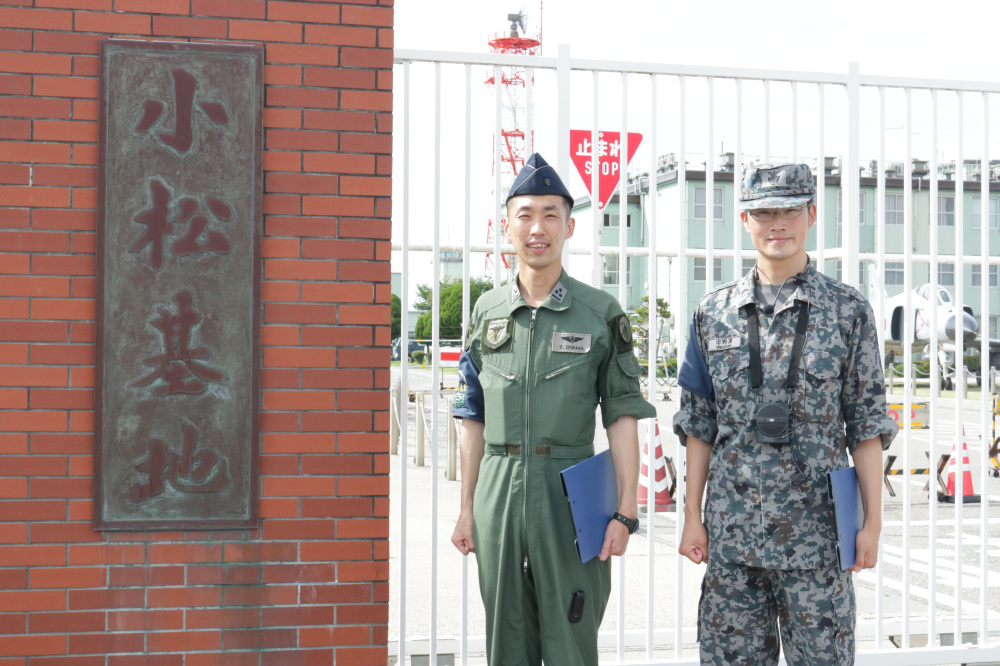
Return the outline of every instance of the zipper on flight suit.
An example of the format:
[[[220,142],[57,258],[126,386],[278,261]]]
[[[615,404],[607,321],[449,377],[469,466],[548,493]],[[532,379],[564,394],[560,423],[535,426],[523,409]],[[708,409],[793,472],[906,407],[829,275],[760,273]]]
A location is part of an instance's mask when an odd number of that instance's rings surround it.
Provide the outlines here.
[[[529,473],[529,462],[531,458],[530,430],[530,404],[531,380],[530,371],[533,333],[537,311],[537,307],[532,307],[530,317],[528,347],[526,356],[525,391],[525,438],[523,450],[524,454],[524,494],[522,510],[522,521],[524,532],[525,553],[523,560],[523,574],[527,576],[530,570],[527,551],[528,529],[527,508],[530,482]]]

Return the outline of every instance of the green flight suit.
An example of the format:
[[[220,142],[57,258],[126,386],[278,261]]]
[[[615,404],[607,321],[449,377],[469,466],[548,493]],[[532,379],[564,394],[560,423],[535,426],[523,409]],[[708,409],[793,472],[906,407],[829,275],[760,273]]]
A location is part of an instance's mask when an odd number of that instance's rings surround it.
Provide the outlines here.
[[[473,529],[482,598],[486,607],[488,663],[493,664],[572,665],[597,664],[597,634],[610,592],[610,561],[580,563],[568,503],[562,493],[560,471],[594,454],[595,410],[599,403],[605,428],[624,415],[640,418],[655,417],[656,409],[642,397],[639,385],[640,368],[633,354],[629,321],[613,296],[570,278],[564,271],[550,296],[533,312],[521,296],[515,279],[512,288],[497,288],[481,296],[473,313],[466,349],[476,367],[484,398],[486,447],[474,498]],[[583,620],[573,624],[567,619],[574,590],[584,591]]]

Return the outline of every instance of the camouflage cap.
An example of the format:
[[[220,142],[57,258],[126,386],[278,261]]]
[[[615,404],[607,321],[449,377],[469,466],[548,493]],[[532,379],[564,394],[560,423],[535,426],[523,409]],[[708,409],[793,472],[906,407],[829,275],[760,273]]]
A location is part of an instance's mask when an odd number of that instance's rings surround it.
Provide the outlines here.
[[[815,197],[815,189],[810,168],[807,164],[764,164],[745,167],[740,195],[740,203],[743,210],[793,208],[805,204]]]
[[[539,153],[533,153],[528,159],[518,174],[509,191],[506,201],[518,196],[541,195],[556,195],[561,196],[568,201],[571,209],[574,203],[574,199],[554,168],[546,162]]]

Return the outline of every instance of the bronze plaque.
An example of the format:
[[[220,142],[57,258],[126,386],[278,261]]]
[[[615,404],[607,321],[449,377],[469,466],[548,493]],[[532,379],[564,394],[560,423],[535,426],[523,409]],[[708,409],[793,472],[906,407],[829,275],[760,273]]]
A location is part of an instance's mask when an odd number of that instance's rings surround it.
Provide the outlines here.
[[[258,521],[260,257],[262,177],[263,49],[258,46],[103,40],[100,53],[97,304],[95,528],[113,530],[255,527]]]

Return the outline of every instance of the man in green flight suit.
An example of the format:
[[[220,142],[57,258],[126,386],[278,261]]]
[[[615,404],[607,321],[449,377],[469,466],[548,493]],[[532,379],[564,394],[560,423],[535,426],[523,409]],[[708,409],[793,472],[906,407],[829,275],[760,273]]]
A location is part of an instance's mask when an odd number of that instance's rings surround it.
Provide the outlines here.
[[[573,198],[553,168],[536,153],[523,166],[507,197],[508,234],[517,254],[520,269],[511,286],[488,291],[476,303],[460,362],[461,384],[452,413],[461,419],[461,510],[451,542],[464,554],[475,551],[487,623],[487,657],[490,664],[561,665],[573,666],[597,664],[597,634],[610,592],[610,555],[622,555],[638,524],[636,494],[639,461],[637,419],[654,417],[657,411],[641,395],[629,321],[614,297],[568,277],[561,264],[563,243],[574,233],[575,221],[570,215]],[[600,557],[582,564],[574,546],[575,534],[558,473],[594,454],[595,408],[599,404],[608,436],[618,488],[618,510],[609,522]]]

